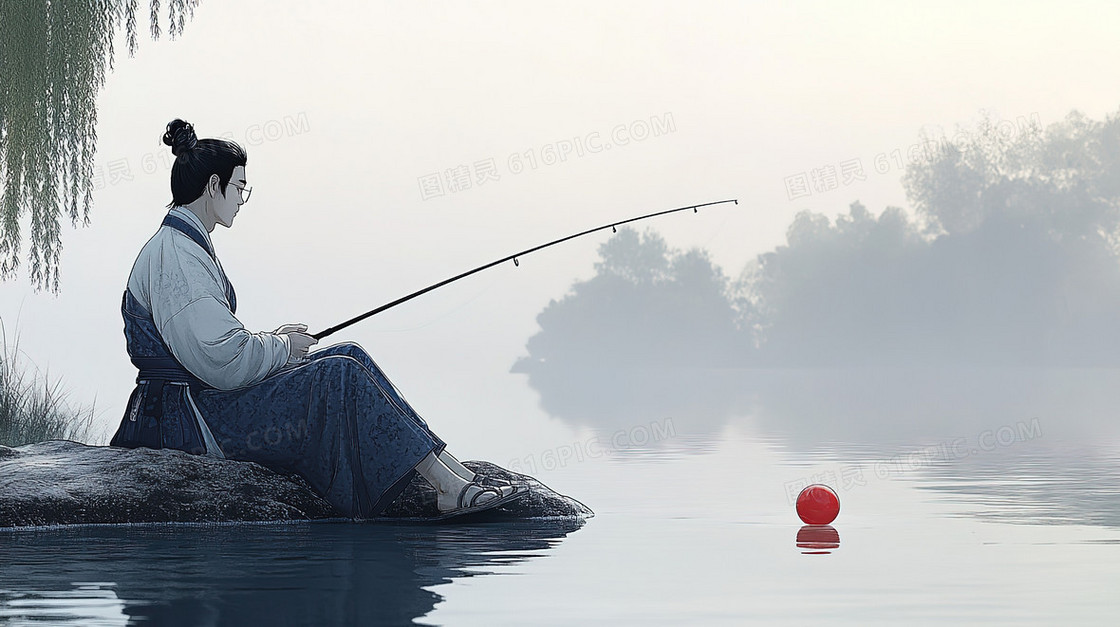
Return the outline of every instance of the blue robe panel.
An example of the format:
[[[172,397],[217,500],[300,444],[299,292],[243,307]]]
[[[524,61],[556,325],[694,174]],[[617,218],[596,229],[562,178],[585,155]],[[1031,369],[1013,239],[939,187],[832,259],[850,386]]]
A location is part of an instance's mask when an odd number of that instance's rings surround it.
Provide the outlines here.
[[[402,398],[366,352],[355,343],[341,343],[311,353],[303,363],[288,367],[255,385],[228,391],[203,388],[194,399],[226,457],[254,461],[271,468],[297,473],[339,510],[351,517],[374,517],[394,500],[413,477],[414,467],[430,452],[440,453],[446,445]]]

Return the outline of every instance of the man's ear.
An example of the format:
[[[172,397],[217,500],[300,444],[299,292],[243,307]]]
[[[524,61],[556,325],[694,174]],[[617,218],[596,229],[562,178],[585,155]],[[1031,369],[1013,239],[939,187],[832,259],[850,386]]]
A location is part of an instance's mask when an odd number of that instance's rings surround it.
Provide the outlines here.
[[[210,194],[212,198],[217,196],[217,191],[220,184],[220,179],[217,174],[213,174],[208,181],[207,189]]]

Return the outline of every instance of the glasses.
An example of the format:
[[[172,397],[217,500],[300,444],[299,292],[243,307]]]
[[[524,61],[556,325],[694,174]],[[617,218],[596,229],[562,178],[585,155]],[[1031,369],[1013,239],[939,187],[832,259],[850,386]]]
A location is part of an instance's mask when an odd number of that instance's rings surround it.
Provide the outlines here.
[[[250,196],[252,190],[251,186],[247,188],[239,187],[231,183],[229,184],[236,188],[239,192],[240,200],[240,204],[243,204],[247,202]]]

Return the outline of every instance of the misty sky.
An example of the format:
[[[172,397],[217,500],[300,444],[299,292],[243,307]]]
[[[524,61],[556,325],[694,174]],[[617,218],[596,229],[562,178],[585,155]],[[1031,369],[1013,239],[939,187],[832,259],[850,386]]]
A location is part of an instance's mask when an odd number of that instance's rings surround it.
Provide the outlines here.
[[[924,9],[888,2],[835,3],[566,3],[549,6],[521,3],[332,3],[330,10],[300,2],[203,1],[178,41],[142,39],[136,58],[128,59],[120,36],[115,68],[98,100],[98,165],[106,178],[95,194],[90,228],[63,229],[61,296],[32,292],[23,266],[18,280],[0,284],[0,316],[10,341],[18,323],[21,350],[84,405],[96,400],[102,426],[116,427],[136,374],[125,352],[119,304],[134,257],[157,227],[169,200],[170,149],[158,142],[167,122],[179,116],[193,123],[201,138],[229,133],[249,151],[248,178],[255,191],[230,231],[218,226],[213,242],[238,293],[239,317],[251,330],[272,330],[286,322],[306,322],[314,332],[475,265],[575,231],[646,212],[734,197],[740,204],[651,222],[673,247],[704,246],[729,274],[781,242],[795,213],[803,208],[834,215],[857,199],[877,214],[887,205],[907,206],[893,154],[916,142],[921,129],[971,124],[986,110],[1006,119],[1033,118],[1046,125],[1076,109],[1098,120],[1120,105],[1120,84],[1105,78],[1120,57],[1114,25],[1120,22],[1120,7],[1112,3],[929,3]],[[502,463],[502,448],[472,426],[517,423],[516,416],[538,411],[532,394],[506,395],[511,367],[536,329],[535,315],[575,281],[591,276],[602,234],[551,249],[443,289],[324,340],[362,343],[443,437]],[[867,178],[790,200],[788,177],[859,159]],[[492,158],[499,178],[436,195],[421,186],[426,177],[465,165],[472,177]],[[544,153],[595,135],[612,147],[545,166]],[[670,131],[621,144],[613,130],[652,127],[654,121]],[[551,423],[533,437],[559,438],[567,427]],[[875,172],[877,154],[888,155],[886,172]],[[113,180],[110,163],[131,175]]]

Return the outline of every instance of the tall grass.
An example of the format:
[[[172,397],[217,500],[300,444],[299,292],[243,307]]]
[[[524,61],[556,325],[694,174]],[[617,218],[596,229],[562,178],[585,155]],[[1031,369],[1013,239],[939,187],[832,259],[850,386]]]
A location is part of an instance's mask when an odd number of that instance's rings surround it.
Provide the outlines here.
[[[41,381],[37,373],[32,375],[19,363],[18,334],[13,346],[9,347],[3,325],[0,320],[0,445],[13,447],[46,440],[57,439],[84,441],[90,436],[94,419],[93,408],[72,410],[66,401],[68,394],[61,390],[61,381],[50,384],[48,371]]]

